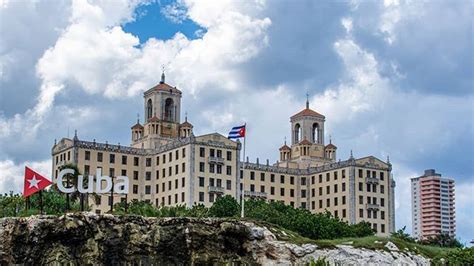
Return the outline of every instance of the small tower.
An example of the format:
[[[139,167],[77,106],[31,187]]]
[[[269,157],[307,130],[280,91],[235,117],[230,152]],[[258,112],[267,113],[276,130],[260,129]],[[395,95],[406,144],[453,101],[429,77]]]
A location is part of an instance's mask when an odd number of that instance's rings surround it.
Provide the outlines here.
[[[143,133],[144,127],[140,124],[138,115],[137,117],[137,123],[133,126],[131,127],[132,133],[132,142],[134,142],[138,140],[143,137]]]
[[[181,125],[180,123],[180,136],[181,138],[185,138],[189,137],[193,134],[192,129],[193,129],[193,125],[192,124],[188,122],[187,117],[187,112],[185,115],[185,123],[184,121]]]
[[[325,146],[324,150],[325,152],[325,158],[330,159],[328,160],[335,161],[336,159],[336,152],[337,148],[336,146],[332,144],[332,142],[331,137],[329,143],[329,144]]]
[[[286,161],[291,160],[291,149],[286,143],[286,139],[285,137],[285,141],[283,146],[279,148],[280,154],[280,161]]]

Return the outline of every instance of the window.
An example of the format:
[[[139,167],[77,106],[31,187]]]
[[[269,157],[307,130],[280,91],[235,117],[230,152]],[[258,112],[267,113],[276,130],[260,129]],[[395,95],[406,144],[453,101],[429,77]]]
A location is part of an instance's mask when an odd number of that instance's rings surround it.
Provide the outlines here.
[[[214,181],[215,179],[214,178],[210,178],[209,181],[209,185],[211,186],[215,186],[214,183],[215,185]]]
[[[134,180],[138,180],[139,173],[137,172],[139,171],[134,171],[133,174],[133,178]]]
[[[337,219],[338,217],[338,212],[336,209],[334,212],[334,215]]]
[[[184,159],[186,155],[186,151],[185,153],[186,149],[184,148],[182,148],[182,156]]]
[[[182,166],[182,173],[186,172],[185,171],[185,167],[186,169],[185,164],[183,161]]]
[[[209,172],[211,173],[215,173],[215,165],[214,164],[210,164],[209,167]]]
[[[276,188],[272,187],[270,189],[270,194],[273,195],[275,194],[275,189]]]
[[[215,157],[215,149],[210,149],[210,157]]]
[[[210,203],[214,202],[214,197],[215,199],[214,194],[209,194],[209,202],[212,202]]]
[[[319,208],[323,208],[323,201],[321,200],[319,200]]]
[[[227,151],[226,154],[226,159],[229,161],[231,161],[232,157],[232,152],[231,151]]]
[[[226,167],[226,174],[228,175],[232,175],[232,167],[228,165]]]
[[[170,162],[172,162],[172,152],[169,152],[169,157],[168,155],[169,161]]]
[[[270,177],[271,180],[270,180],[273,184],[275,181],[275,175],[273,174],[271,174]]]
[[[199,192],[199,200],[200,202],[204,202],[204,192]]]
[[[172,174],[172,168],[173,167],[169,166],[168,171],[168,176],[171,176]]]
[[[280,177],[280,183],[283,184],[285,183],[285,177],[286,176],[282,175]]]
[[[364,213],[363,210],[364,209],[359,209],[359,217],[362,218],[363,218],[364,215],[362,214]]]
[[[97,157],[98,162],[102,162],[103,160],[103,153],[102,152],[98,152]]]
[[[226,188],[227,190],[231,190],[232,185],[232,181],[230,180],[226,180]]]
[[[115,162],[115,154],[110,154],[110,161],[108,161],[112,164],[116,163]]]
[[[312,201],[311,204],[311,209],[313,209],[314,211],[315,207],[315,201]]]
[[[344,179],[346,177],[345,172],[345,170],[342,170],[342,178]],[[345,217],[344,214],[343,217]],[[344,212],[343,211],[343,213],[344,213]]]
[[[264,182],[265,180],[265,173],[261,172],[263,173],[260,173],[260,181]]]
[[[293,185],[294,183],[294,176],[290,176],[290,184]]]
[[[326,173],[326,182],[329,182],[330,180],[330,174],[328,173]]]
[[[319,183],[322,183],[322,174],[320,174],[319,177]]]
[[[363,171],[364,170],[360,169],[359,168],[358,173],[359,178],[362,178],[363,176]]]
[[[178,183],[179,183],[178,179],[175,179],[175,189],[178,189],[178,185],[179,187]]]
[[[85,151],[85,160],[90,160],[90,151]]]
[[[359,204],[363,204],[363,196],[359,196]]]
[[[371,218],[371,211],[369,210],[367,210],[367,218]]]
[[[151,165],[151,158],[146,158],[146,167],[150,167]]]
[[[330,207],[330,199],[328,199],[330,198],[326,199],[326,207]]]
[[[138,185],[133,185],[133,192],[134,194],[138,194]]]
[[[343,209],[342,212],[342,217],[345,218],[346,218],[346,209]]]
[[[342,196],[342,205],[345,205],[346,203],[346,196]]]
[[[306,190],[302,190],[301,192],[301,196],[302,198],[306,198]]]
[[[163,154],[162,161],[163,164],[167,163],[166,162],[166,154]]]
[[[371,192],[371,184],[367,184],[366,188],[367,186],[367,192]]]
[[[303,177],[301,179],[301,185],[304,186],[306,185],[306,179],[307,178]]]
[[[334,180],[337,180],[338,178],[338,173],[336,170],[334,173]]]
[[[315,190],[313,187],[311,190],[311,197],[315,197]]]
[[[179,152],[177,149],[175,152],[175,160],[178,160],[179,158]]]
[[[151,180],[151,172],[147,171],[145,174],[145,178],[147,181]]]
[[[385,220],[385,211],[381,211],[381,219],[384,220]]]
[[[139,157],[134,157],[134,166],[139,166]]]
[[[322,187],[319,187],[319,195],[321,196],[323,193],[323,191]]]
[[[222,158],[222,150],[217,150],[217,156],[218,158]]]
[[[334,206],[338,206],[338,199],[336,196],[334,199]]]
[[[184,202],[185,200],[185,192],[182,192],[181,195],[181,202]]]
[[[312,176],[311,179],[311,184],[313,184],[314,186],[315,182],[315,176]]]
[[[156,184],[155,189],[155,193],[158,193],[159,191],[159,184]],[[157,198],[157,200],[158,200],[158,199]],[[158,203],[157,204],[158,206]]]
[[[373,225],[373,229],[374,229],[376,233],[377,231],[377,225],[375,222]]]
[[[166,169],[163,169],[162,172],[162,177],[164,178],[166,175]]]
[[[385,203],[384,205],[384,198],[382,198],[380,199],[381,207],[384,207]]]
[[[182,187],[185,187],[185,179],[183,176],[182,181]]]
[[[334,184],[334,193],[337,193],[338,192],[338,188],[337,184]]]
[[[200,157],[205,157],[205,148],[204,147],[200,147],[199,153]]]
[[[128,164],[127,163],[127,156],[123,155],[122,154],[121,163],[124,165]]]
[[[383,182],[384,178],[384,172],[380,172],[380,180],[382,180]]]
[[[342,183],[342,190],[343,192],[346,191],[346,183]]]
[[[381,233],[385,233],[385,224],[381,224]]]
[[[145,194],[151,194],[151,186],[150,185],[146,185],[145,188]]]
[[[176,176],[179,172],[179,165],[175,165],[175,174]]]
[[[285,196],[285,190],[286,189],[282,188],[280,190],[280,196]]]
[[[255,180],[255,173],[256,172],[252,171],[250,173],[250,180]]]
[[[290,189],[290,197],[294,197],[294,189]]]
[[[376,184],[374,184],[373,183],[372,192],[376,193],[377,192],[377,188]]]
[[[260,192],[265,193],[265,186],[261,185],[260,188]]]
[[[199,167],[199,171],[201,172],[205,172],[205,163],[204,162],[200,162]]]
[[[384,194],[384,185],[380,185],[380,193]]]
[[[200,187],[204,187],[204,183],[205,183],[204,177],[199,177],[199,185]]]
[[[158,155],[156,158],[156,165],[159,165],[160,159],[160,158]]]
[[[326,186],[326,194],[330,194],[330,186]]]
[[[363,191],[363,183],[359,182],[359,191]]]
[[[127,176],[127,170],[123,169],[122,168],[121,175],[123,176]]]

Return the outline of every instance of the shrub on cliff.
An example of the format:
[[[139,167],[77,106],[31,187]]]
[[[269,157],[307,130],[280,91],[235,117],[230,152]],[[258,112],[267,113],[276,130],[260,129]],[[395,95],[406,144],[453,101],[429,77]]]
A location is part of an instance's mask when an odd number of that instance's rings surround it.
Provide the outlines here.
[[[214,217],[235,217],[239,215],[240,210],[240,206],[234,197],[233,197],[229,195],[224,195],[226,196],[218,197],[209,210],[209,214]]]

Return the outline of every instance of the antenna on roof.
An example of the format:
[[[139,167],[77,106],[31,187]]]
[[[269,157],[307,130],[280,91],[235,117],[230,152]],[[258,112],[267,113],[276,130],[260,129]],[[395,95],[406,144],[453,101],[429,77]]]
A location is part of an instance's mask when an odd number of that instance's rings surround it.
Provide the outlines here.
[[[306,109],[309,109],[309,94],[307,90],[306,95]]]
[[[165,66],[163,63],[162,68],[162,72],[161,79],[160,83],[162,84],[165,83],[165,72],[164,74],[165,70]]]

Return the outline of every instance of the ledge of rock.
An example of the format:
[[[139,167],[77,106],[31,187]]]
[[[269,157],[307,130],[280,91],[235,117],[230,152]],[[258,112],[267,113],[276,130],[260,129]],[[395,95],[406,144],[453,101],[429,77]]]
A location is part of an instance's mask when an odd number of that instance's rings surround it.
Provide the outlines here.
[[[321,257],[331,264],[371,265],[429,265],[429,260],[420,256],[398,252],[393,248],[389,251],[374,251],[342,245],[332,249],[319,249],[316,245],[310,244],[298,245],[278,240],[274,234],[265,227],[250,222],[226,219],[168,218],[150,218],[134,216],[97,215],[90,213],[80,213],[61,216],[34,216],[26,218],[0,218],[0,265],[21,264],[133,264],[141,265],[160,264],[166,265],[201,264],[256,264],[273,265],[306,264]]]

